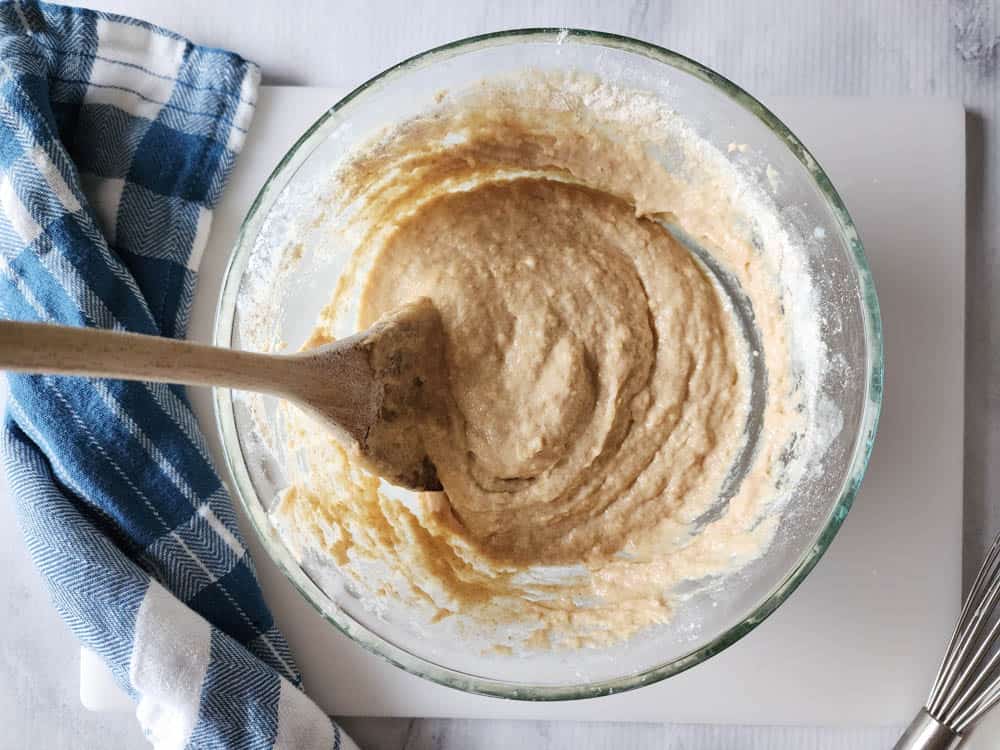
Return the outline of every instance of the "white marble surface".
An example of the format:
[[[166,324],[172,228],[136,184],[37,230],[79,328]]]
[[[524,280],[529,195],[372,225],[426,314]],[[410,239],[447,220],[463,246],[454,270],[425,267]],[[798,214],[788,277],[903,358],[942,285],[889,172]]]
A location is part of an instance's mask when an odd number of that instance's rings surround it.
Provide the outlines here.
[[[571,26],[595,28],[638,36],[696,57],[764,99],[775,94],[944,94],[962,96],[968,111],[968,254],[966,418],[966,571],[974,570],[985,545],[1000,525],[1000,462],[991,461],[1000,445],[1000,316],[993,302],[1000,287],[1000,122],[997,118],[1000,84],[1000,8],[988,1],[837,0],[806,2],[718,0],[613,2],[597,0],[381,2],[375,1],[270,0],[98,0],[84,4],[153,20],[201,42],[234,49],[264,65],[265,81],[350,87],[396,61],[428,47],[466,35],[519,26]],[[8,505],[0,508],[0,556],[3,615],[0,619],[0,665],[6,678],[0,688],[2,746],[58,748],[140,748],[146,745],[130,715],[86,713],[77,700],[77,647],[52,609],[19,541]],[[525,747],[536,748],[723,750],[802,748],[837,750],[888,747],[892,740],[885,732],[864,730],[839,731],[708,729],[699,733],[677,726],[382,720],[347,721],[347,727],[368,750]],[[1000,745],[996,717],[969,748]]]

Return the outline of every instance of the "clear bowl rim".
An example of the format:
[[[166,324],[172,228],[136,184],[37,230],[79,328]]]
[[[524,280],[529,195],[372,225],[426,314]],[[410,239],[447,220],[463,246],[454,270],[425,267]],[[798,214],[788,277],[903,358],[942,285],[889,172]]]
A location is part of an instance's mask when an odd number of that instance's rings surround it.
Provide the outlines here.
[[[236,302],[240,284],[263,215],[261,209],[269,206],[319,142],[323,126],[368,89],[424,63],[450,58],[466,50],[524,42],[562,44],[567,42],[602,46],[637,54],[688,73],[721,92],[774,132],[810,175],[840,227],[841,235],[852,255],[861,298],[866,340],[867,396],[859,424],[854,452],[836,503],[831,508],[822,529],[785,576],[746,617],[701,646],[677,658],[636,673],[590,683],[558,685],[535,685],[474,675],[438,665],[383,639],[336,606],[326,607],[320,602],[332,601],[295,562],[270,525],[252,483],[237,432],[232,391],[215,388],[213,402],[224,458],[241,504],[264,548],[286,577],[325,620],[367,650],[414,675],[467,692],[503,698],[537,701],[582,699],[614,694],[651,684],[684,671],[723,651],[755,628],[777,609],[803,581],[831,544],[852,505],[869,462],[878,425],[883,395],[883,348],[881,315],[873,277],[853,220],[827,174],[805,146],[777,116],[738,85],[699,62],[664,47],[622,35],[578,28],[544,27],[505,30],[467,37],[421,52],[390,67],[358,86],[321,115],[296,141],[273,170],[248,210],[224,273],[214,327],[213,344],[232,348],[235,335]]]

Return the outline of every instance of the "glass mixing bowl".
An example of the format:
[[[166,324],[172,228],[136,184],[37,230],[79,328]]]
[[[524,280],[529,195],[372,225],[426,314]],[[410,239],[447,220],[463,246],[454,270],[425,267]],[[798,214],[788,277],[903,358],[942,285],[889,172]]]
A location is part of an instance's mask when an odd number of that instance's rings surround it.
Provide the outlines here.
[[[842,424],[782,510],[778,535],[759,559],[726,577],[721,583],[686,599],[669,625],[613,647],[503,657],[420,636],[403,618],[380,616],[366,609],[350,586],[321,571],[301,567],[272,526],[266,513],[284,485],[283,457],[260,431],[275,406],[272,400],[253,408],[240,393],[217,389],[215,404],[226,459],[239,498],[269,554],[325,619],[363,646],[411,673],[466,691],[529,700],[585,698],[627,690],[679,673],[730,646],[773,612],[803,580],[829,546],[852,504],[870,456],[882,397],[882,346],[879,308],[868,264],[851,218],[826,174],[794,134],[759,102],[725,78],[686,57],[637,40],[589,31],[543,29],[504,32],[462,40],[418,55],[371,79],[333,106],[293,145],[261,190],[247,216],[227,270],[215,327],[216,345],[252,349],[248,338],[296,347],[305,340],[347,261],[349,251],[310,258],[310,248],[291,241],[288,234],[322,182],[345,155],[383,126],[424,112],[442,89],[459,90],[483,78],[531,69],[587,72],[619,85],[660,95],[707,142],[747,168],[748,176],[768,194],[784,227],[804,238],[804,261],[820,311],[820,332],[831,366],[825,368],[820,390],[842,417]],[[289,252],[307,256],[285,273],[277,270]]]

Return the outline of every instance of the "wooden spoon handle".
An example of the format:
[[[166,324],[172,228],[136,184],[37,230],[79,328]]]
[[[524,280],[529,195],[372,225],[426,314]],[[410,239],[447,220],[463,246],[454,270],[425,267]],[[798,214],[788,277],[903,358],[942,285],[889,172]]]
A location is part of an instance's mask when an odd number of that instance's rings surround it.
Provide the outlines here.
[[[232,350],[161,337],[96,329],[7,321],[0,321],[0,369],[25,372],[62,374],[196,385],[218,386],[275,393],[283,390],[279,385],[286,379],[293,364],[289,358]]]

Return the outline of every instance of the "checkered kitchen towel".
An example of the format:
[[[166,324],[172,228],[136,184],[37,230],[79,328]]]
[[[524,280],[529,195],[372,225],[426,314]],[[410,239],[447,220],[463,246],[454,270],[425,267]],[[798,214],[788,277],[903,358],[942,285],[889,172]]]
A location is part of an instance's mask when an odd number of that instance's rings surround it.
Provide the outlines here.
[[[2,453],[26,542],[60,612],[80,640],[103,657],[122,686],[134,697],[143,729],[159,748],[279,748],[303,750],[355,747],[300,690],[298,671],[264,601],[225,489],[213,468],[183,389],[172,386],[12,374]],[[259,74],[257,67],[228,52],[198,47],[172,33],[127,18],[30,2],[0,3],[0,316],[183,337],[213,210],[240,149],[253,112]]]

